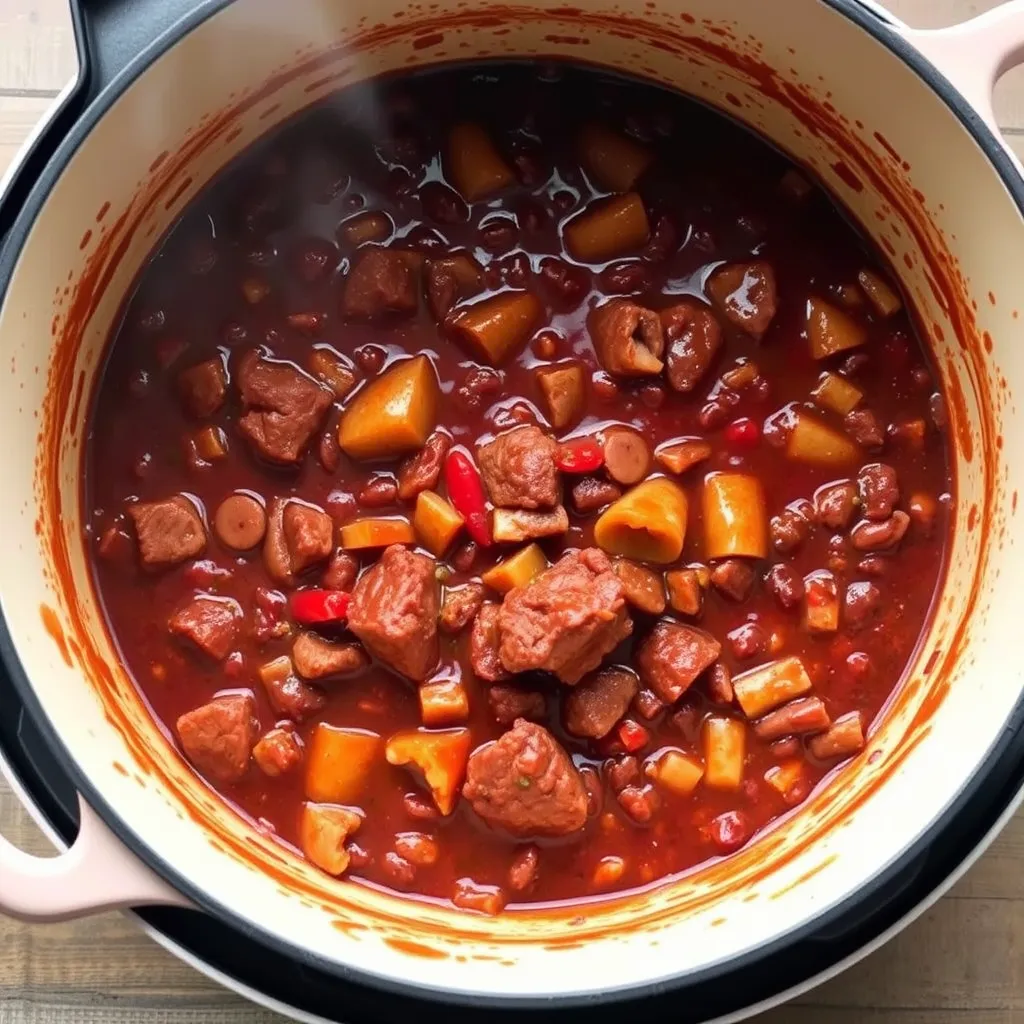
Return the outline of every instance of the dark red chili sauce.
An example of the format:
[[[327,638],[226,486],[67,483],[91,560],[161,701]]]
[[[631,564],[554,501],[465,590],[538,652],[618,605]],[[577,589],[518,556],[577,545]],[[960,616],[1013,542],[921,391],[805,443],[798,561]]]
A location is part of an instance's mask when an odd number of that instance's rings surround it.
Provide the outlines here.
[[[515,902],[572,900],[650,884],[737,849],[808,796],[826,772],[856,753],[916,647],[942,568],[952,490],[942,395],[889,270],[825,194],[774,150],[726,119],[667,91],[569,66],[460,66],[349,89],[295,118],[237,159],[192,204],[146,265],[116,333],[94,402],[84,488],[96,584],[123,660],[170,739],[226,801],[330,873],[490,913]]]

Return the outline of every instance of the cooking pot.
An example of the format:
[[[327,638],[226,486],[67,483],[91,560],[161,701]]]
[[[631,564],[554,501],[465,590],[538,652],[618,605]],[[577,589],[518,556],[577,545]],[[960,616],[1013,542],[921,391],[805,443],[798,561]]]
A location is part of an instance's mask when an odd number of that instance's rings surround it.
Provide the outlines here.
[[[7,556],[0,562],[0,648],[24,707],[81,793],[81,831],[71,848],[53,860],[33,860],[0,840],[0,910],[34,921],[70,917],[113,906],[194,905],[283,955],[334,975],[450,1003],[515,1008],[581,1005],[695,984],[832,926],[869,894],[891,883],[978,804],[1003,793],[990,817],[998,827],[1021,797],[1008,783],[1024,765],[1024,667],[1015,656],[1017,581],[1023,556],[1013,528],[1024,478],[1024,328],[1015,278],[1024,246],[1024,179],[996,133],[990,100],[994,79],[1024,51],[1024,2],[1016,0],[956,29],[913,32],[857,0],[691,0],[637,4],[601,0],[426,4],[256,0],[79,0],[74,11],[83,71],[9,174],[0,210],[0,338],[6,373],[0,382],[0,514]],[[948,399],[957,507],[945,578],[925,635],[862,755],[828,779],[801,809],[742,851],[671,884],[605,901],[479,917],[327,878],[240,818],[193,774],[151,716],[119,662],[90,579],[80,478],[90,396],[102,368],[105,342],[136,274],[163,233],[218,170],[266,131],[340,87],[387,71],[492,56],[578,59],[677,88],[753,128],[821,179],[889,258],[917,312]]]

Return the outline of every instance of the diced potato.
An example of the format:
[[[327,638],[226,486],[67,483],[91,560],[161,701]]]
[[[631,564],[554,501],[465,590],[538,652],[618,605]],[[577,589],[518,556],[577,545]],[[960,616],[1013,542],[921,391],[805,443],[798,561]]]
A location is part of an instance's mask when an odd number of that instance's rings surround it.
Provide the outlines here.
[[[338,229],[338,235],[346,241],[349,245],[358,246],[368,242],[381,242],[390,237],[394,231],[394,225],[389,215],[380,211],[364,211],[349,218],[342,222]]]
[[[422,684],[419,688],[419,697],[423,724],[428,727],[445,727],[465,722],[469,716],[469,700],[467,691],[461,679],[450,678],[437,680]]]
[[[344,807],[330,806],[307,802],[303,804],[300,814],[299,829],[299,845],[306,857],[316,866],[327,873],[336,876],[341,875],[349,865],[350,857],[345,845],[346,840],[360,827],[362,819],[355,811]]]
[[[418,536],[426,548],[438,558],[445,552],[462,528],[465,521],[461,514],[445,499],[433,491],[426,490],[420,492],[417,497],[413,519],[413,525]]]
[[[863,398],[863,392],[846,378],[830,372],[826,372],[821,377],[817,386],[810,393],[818,405],[839,415],[844,416],[855,408]]]
[[[649,760],[645,767],[645,773],[662,787],[679,796],[689,795],[700,782],[704,774],[704,767],[693,758],[674,748],[668,748],[659,753],[656,757]]]
[[[495,509],[492,515],[492,535],[495,542],[504,543],[511,543],[558,535],[569,530],[569,520],[565,508],[560,505],[551,510]]]
[[[832,573],[827,571],[816,571],[805,578],[805,592],[803,606],[803,626],[810,633],[830,633],[838,630],[840,614],[840,603],[837,583]]]
[[[549,423],[556,429],[563,429],[576,421],[582,415],[585,398],[585,378],[582,366],[573,364],[537,369],[536,374],[537,383],[546,403]]]
[[[211,462],[220,460],[226,457],[228,453],[226,436],[220,427],[213,426],[207,426],[200,429],[194,436],[194,442],[197,453],[204,459]]]
[[[514,172],[497,151],[484,128],[475,123],[465,122],[456,125],[452,128],[448,138],[447,167],[449,179],[466,201],[471,203],[490,195],[512,184],[515,179]]]
[[[777,791],[783,799],[789,802],[798,791],[795,787],[801,787],[804,780],[804,763],[797,759],[791,759],[780,765],[771,767],[764,775],[765,781]]]
[[[357,459],[374,459],[393,458],[420,448],[436,425],[436,412],[439,393],[438,381],[430,360],[424,354],[396,363],[358,392],[343,414],[339,427],[338,439],[340,447],[351,457]]]
[[[393,765],[412,765],[420,771],[440,812],[445,816],[452,812],[461,787],[470,750],[471,735],[467,728],[455,728],[441,731],[407,730],[395,734],[388,739],[385,748],[386,760]]]
[[[680,475],[693,466],[710,457],[712,453],[711,445],[704,441],[696,438],[684,438],[663,443],[655,451],[655,459],[666,469],[676,475]]]
[[[704,720],[702,732],[705,765],[704,782],[711,787],[721,789],[736,789],[742,783],[745,754],[745,740],[746,726],[737,719],[713,716]]]
[[[594,123],[584,127],[579,136],[580,159],[589,176],[603,189],[610,192],[629,192],[654,160],[654,154],[650,149],[602,125]]]
[[[327,348],[314,348],[310,354],[308,366],[312,375],[327,385],[335,394],[339,398],[343,398],[352,388],[356,381],[356,374],[350,365],[336,353]]]
[[[571,254],[581,262],[600,263],[637,249],[647,242],[650,231],[648,219],[641,197],[633,191],[625,194],[592,203],[581,213],[569,221],[563,229],[566,244]]]
[[[386,547],[392,544],[411,544],[416,542],[416,532],[408,520],[402,517],[372,517],[355,520],[341,527],[340,535],[342,548],[353,550]]]
[[[257,671],[262,683],[266,686],[286,680],[294,674],[292,659],[286,655],[282,655],[258,666]]]
[[[703,495],[703,517],[706,555],[708,559],[739,557],[766,558],[768,549],[768,520],[763,488],[759,479],[751,474],[715,472],[705,476]]]
[[[543,314],[543,306],[532,293],[524,291],[506,291],[456,309],[446,318],[446,328],[472,355],[494,366],[498,366],[522,343],[530,336]]]
[[[844,311],[819,298],[811,298],[808,302],[806,327],[811,346],[811,353],[814,359],[823,359],[842,351],[862,345],[867,339],[867,331]]]
[[[598,519],[594,528],[595,543],[608,553],[634,559],[661,564],[675,561],[681,554],[685,537],[688,507],[686,495],[676,483],[662,476],[642,482],[611,504]]]
[[[701,583],[698,572],[693,567],[667,571],[665,575],[665,580],[669,604],[675,611],[688,616],[694,617],[700,614],[702,608],[704,587]]]
[[[899,296],[888,284],[885,280],[875,273],[867,269],[862,269],[858,275],[858,282],[864,293],[880,315],[887,317],[894,315],[903,307]]]
[[[858,462],[861,454],[858,446],[844,434],[834,429],[807,412],[800,411],[787,441],[786,452],[787,457],[796,461],[825,466],[843,467]]]
[[[539,546],[534,543],[522,549],[482,574],[481,579],[485,585],[501,593],[505,593],[517,587],[525,586],[549,566],[546,557]]]
[[[849,756],[863,749],[865,743],[861,713],[856,710],[842,716],[835,721],[825,733],[809,738],[808,745],[811,753],[816,759],[823,760]]]
[[[795,655],[756,667],[735,677],[732,682],[735,696],[747,719],[755,719],[792,699],[811,691],[812,683],[801,659]]]
[[[365,790],[374,763],[379,760],[382,740],[379,734],[366,730],[334,727],[320,721],[314,728],[306,761],[305,792],[307,799],[320,803],[355,804]]]

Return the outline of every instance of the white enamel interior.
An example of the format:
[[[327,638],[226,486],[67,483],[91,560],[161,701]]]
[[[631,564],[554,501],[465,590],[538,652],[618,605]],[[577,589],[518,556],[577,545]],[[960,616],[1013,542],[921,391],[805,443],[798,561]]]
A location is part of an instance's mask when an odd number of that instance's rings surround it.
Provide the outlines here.
[[[49,720],[102,799],[148,849],[213,902],[267,935],[331,961],[391,979],[466,993],[524,996],[603,991],[694,972],[770,942],[857,892],[939,817],[999,736],[1020,691],[1023,666],[1013,650],[1022,555],[1008,528],[1023,466],[1021,416],[1011,396],[1024,384],[1024,329],[1013,308],[1024,238],[1021,214],[978,146],[933,90],[877,40],[818,0],[685,0],[689,23],[675,4],[586,4],[586,27],[556,0],[532,0],[510,11],[474,0],[448,5],[443,29],[426,9],[397,0],[289,1],[285,18],[278,0],[239,0],[194,30],[133,83],[80,145],[45,203],[25,245],[0,313],[5,372],[0,382],[1,500],[6,556],[0,563],[0,598],[18,654]],[[253,138],[335,87],[343,67],[350,82],[380,72],[445,59],[536,54],[575,57],[659,79],[739,117],[816,170],[876,238],[888,238],[899,273],[930,331],[943,376],[964,392],[957,433],[973,442],[970,462],[959,445],[957,530],[941,607],[901,697],[874,735],[868,752],[788,823],[729,862],[649,895],[587,909],[582,922],[569,915],[507,914],[492,921],[389,898],[324,878],[247,828],[185,768],[137,701],[101,625],[84,560],[78,482],[86,403],[68,402],[72,382],[89,391],[120,300],[156,240],[200,187]],[[852,154],[843,160],[867,184],[857,192],[836,174],[828,137],[810,133],[754,79],[700,50],[669,52],[682,35],[753,55],[847,118],[850,136],[871,148],[891,176],[918,189],[933,243],[944,241],[960,274],[960,300],[976,303],[977,328],[995,339],[991,356],[983,356],[973,333],[959,347],[951,319],[935,298],[904,217],[878,194]],[[170,157],[151,171],[161,152],[174,153],[277,73],[334,47],[334,57],[298,73],[215,130],[187,164],[188,185]],[[100,262],[110,276],[88,324],[65,339],[68,308]],[[51,607],[75,647],[95,651],[94,659],[65,658],[40,616],[41,605]],[[164,188],[116,257],[101,247],[118,240],[156,188]],[[47,479],[40,430],[60,439],[59,468]],[[979,592],[959,655],[944,660],[974,591]],[[55,573],[53,545],[60,536],[71,555],[71,586]],[[74,376],[53,369],[57,343],[77,346]],[[911,168],[905,172],[872,138],[882,134]],[[989,532],[967,526],[972,505]],[[253,858],[272,862],[273,875],[256,868]],[[119,720],[141,740],[126,744]]]

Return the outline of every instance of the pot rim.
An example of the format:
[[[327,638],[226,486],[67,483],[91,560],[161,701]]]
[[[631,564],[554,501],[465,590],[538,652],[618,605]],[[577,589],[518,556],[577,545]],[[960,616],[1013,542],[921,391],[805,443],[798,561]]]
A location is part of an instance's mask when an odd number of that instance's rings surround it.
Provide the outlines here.
[[[327,974],[396,995],[412,996],[429,1002],[470,1007],[533,1010],[612,1004],[712,981],[740,969],[748,968],[800,941],[840,926],[884,892],[910,884],[900,878],[908,865],[925,859],[932,845],[988,787],[997,769],[1009,775],[1024,758],[1024,692],[1019,696],[1000,735],[935,820],[857,892],[759,948],[699,970],[599,991],[569,991],[554,997],[468,992],[410,982],[390,974],[376,973],[330,960],[240,918],[145,843],[94,787],[46,715],[16,651],[7,620],[0,607],[0,659],[22,701],[25,710],[77,790],[116,837],[160,877],[197,906],[277,954]],[[4,294],[25,242],[56,181],[86,137],[119,98],[157,59],[234,0],[201,0],[196,7],[135,56],[77,117],[34,183],[0,249],[0,299]],[[951,111],[987,159],[1024,217],[1024,182],[1003,143],[950,80],[884,18],[858,0],[818,0],[881,44],[913,71]]]

